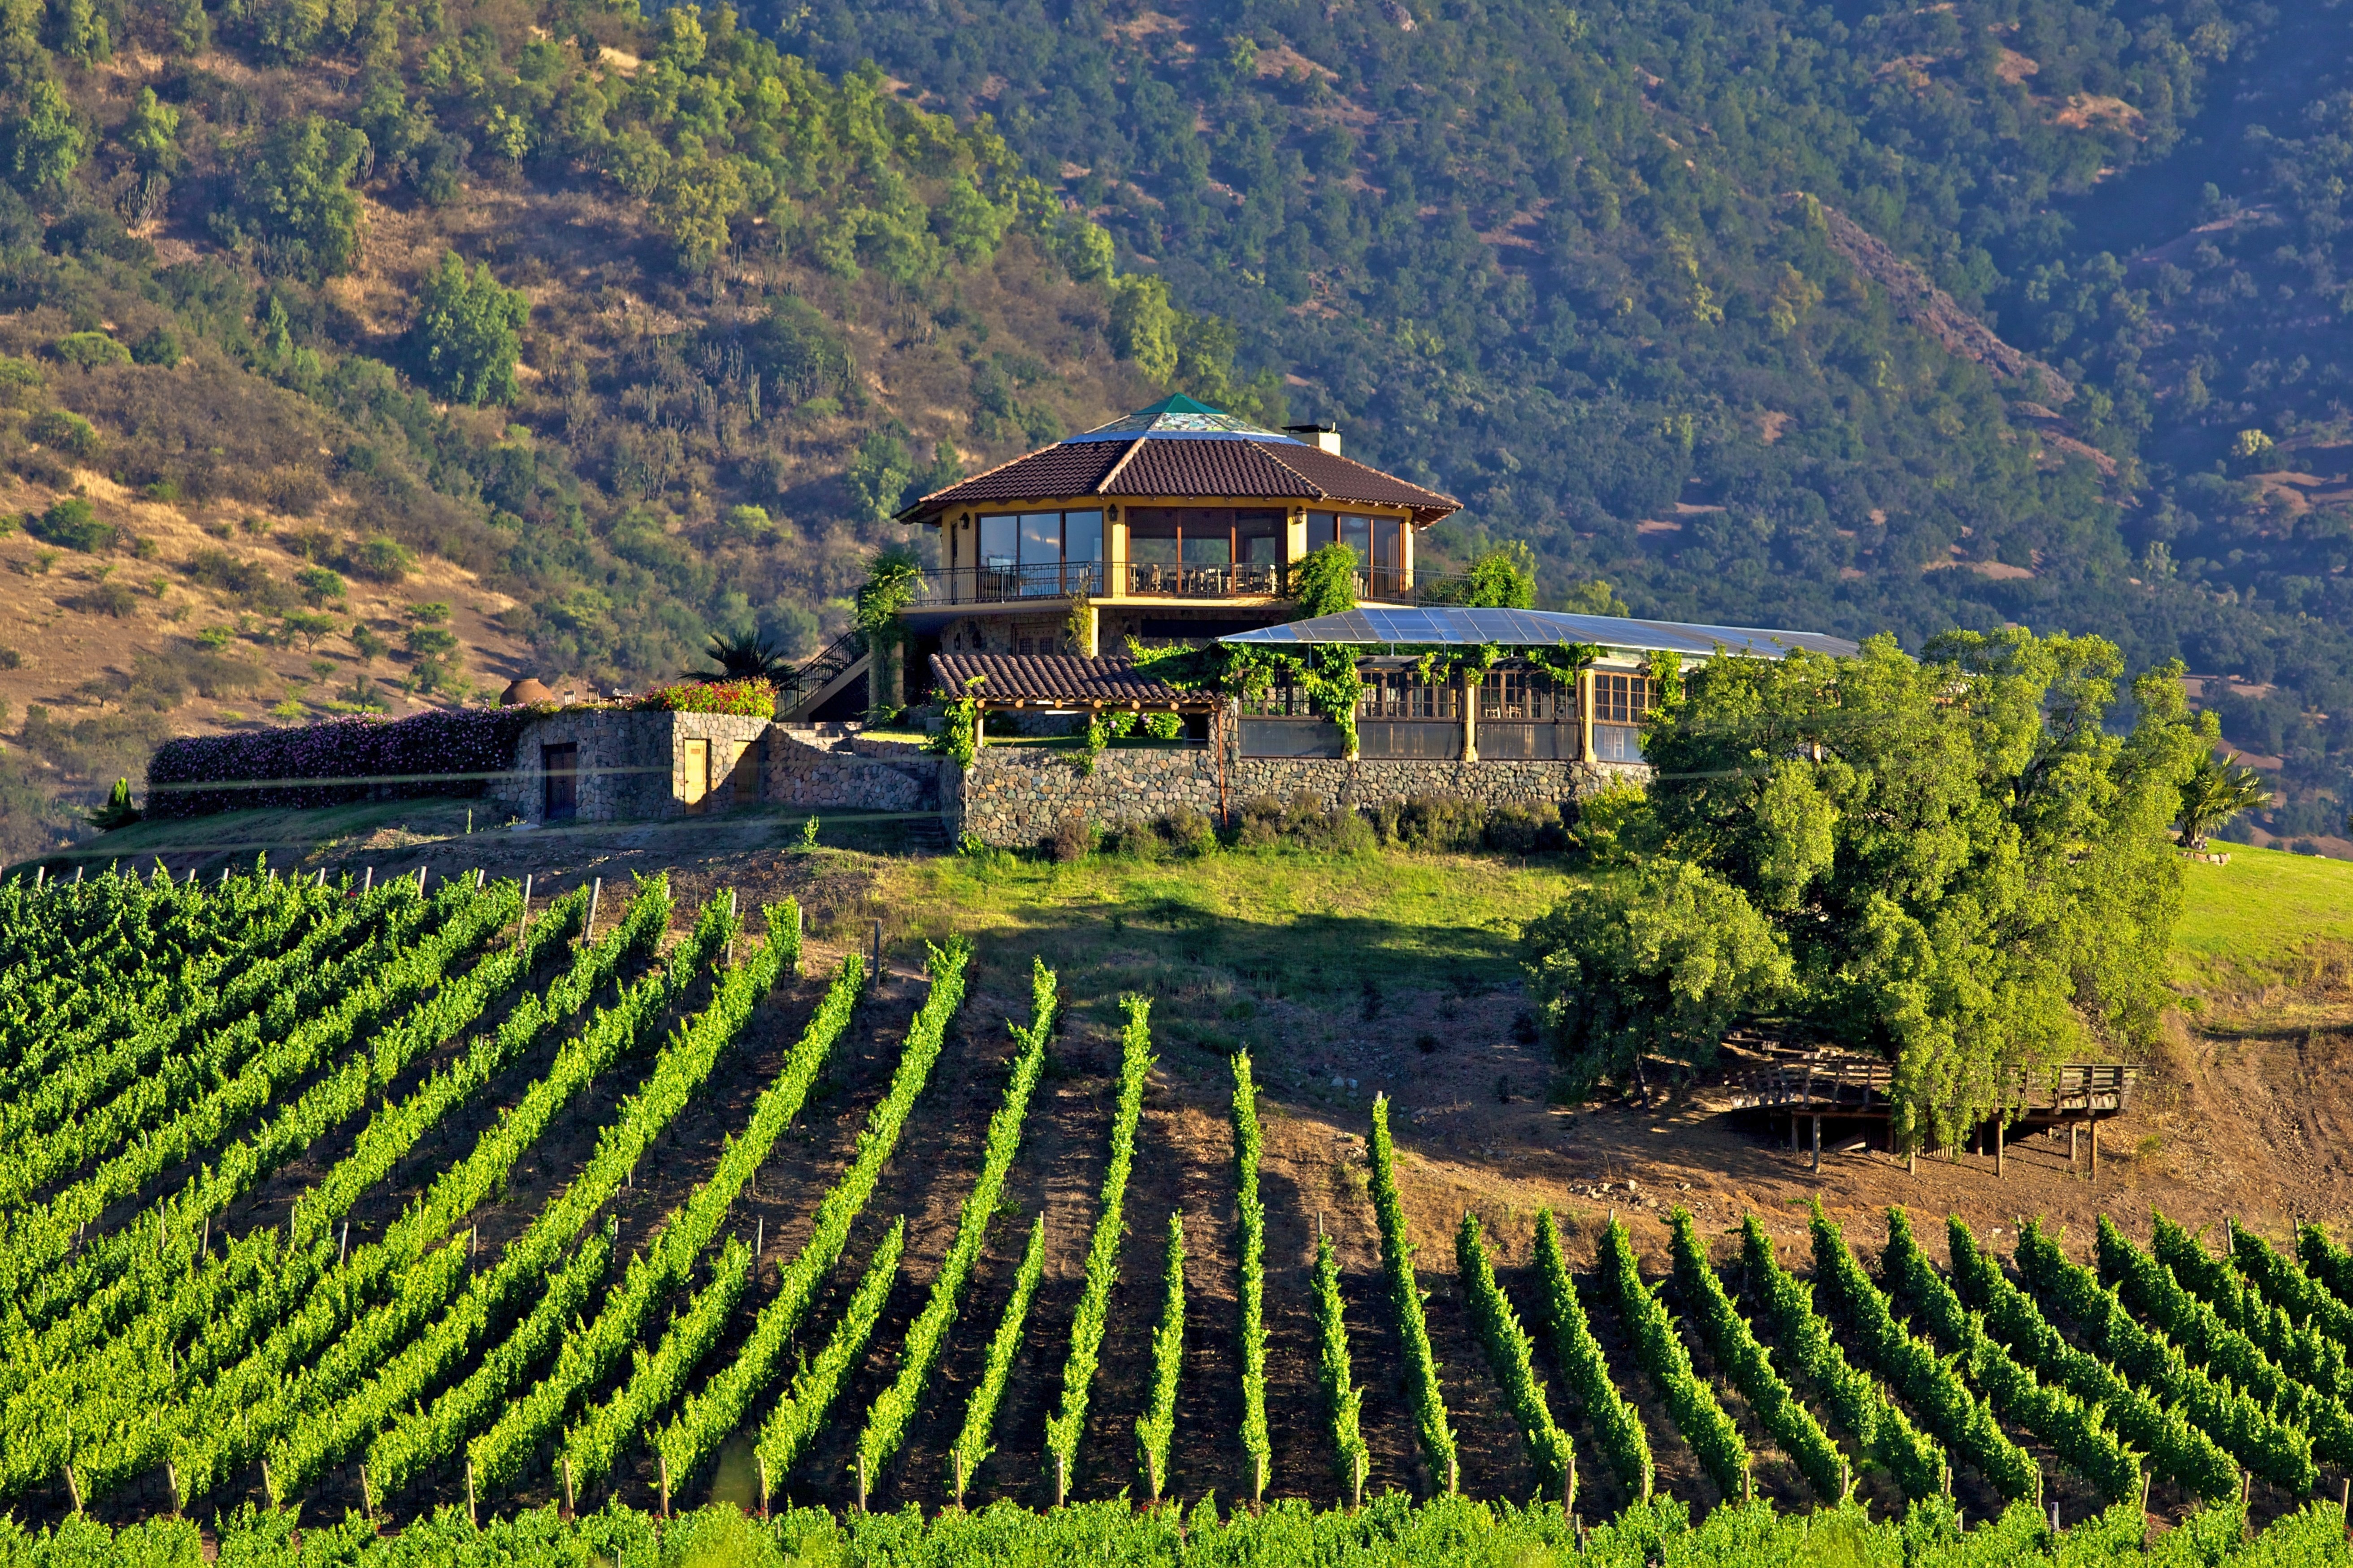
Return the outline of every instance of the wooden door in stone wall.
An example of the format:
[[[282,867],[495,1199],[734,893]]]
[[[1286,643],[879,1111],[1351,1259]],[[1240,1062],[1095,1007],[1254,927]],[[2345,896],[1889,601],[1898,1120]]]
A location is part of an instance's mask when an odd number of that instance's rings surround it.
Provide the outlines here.
[[[710,795],[711,773],[711,742],[706,739],[690,739],[685,741],[683,792],[686,811],[690,814],[702,814],[706,808]]]

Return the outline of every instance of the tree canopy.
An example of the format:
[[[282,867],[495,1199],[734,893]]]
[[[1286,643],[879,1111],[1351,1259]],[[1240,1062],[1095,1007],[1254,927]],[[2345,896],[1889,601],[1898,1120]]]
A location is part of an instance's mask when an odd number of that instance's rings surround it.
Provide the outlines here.
[[[413,335],[425,380],[450,402],[511,404],[519,395],[514,370],[521,353],[521,331],[529,316],[529,303],[522,292],[502,287],[484,262],[470,274],[461,258],[448,251],[424,281]]]
[[[1614,821],[1617,870],[1602,886],[1569,899],[1526,931],[1523,952],[1559,1047],[1586,1081],[1630,1073],[1641,1054],[1704,1061],[1736,1018],[1773,1014],[1799,1031],[1886,1056],[1895,1063],[1896,1138],[1914,1146],[1942,1141],[2002,1104],[2004,1076],[2078,1053],[2146,1046],[2158,1027],[2167,943],[2180,910],[2182,870],[2167,830],[2180,808],[2182,784],[2211,745],[2212,721],[2189,715],[2176,667],[2159,667],[2132,683],[2129,728],[2113,731],[2123,658],[2106,640],[2014,631],[1941,636],[1915,661],[1883,637],[1847,660],[1796,652],[1781,661],[1721,657],[1678,678],[1662,668],[1664,699],[1645,734],[1655,776],[1645,797]]]

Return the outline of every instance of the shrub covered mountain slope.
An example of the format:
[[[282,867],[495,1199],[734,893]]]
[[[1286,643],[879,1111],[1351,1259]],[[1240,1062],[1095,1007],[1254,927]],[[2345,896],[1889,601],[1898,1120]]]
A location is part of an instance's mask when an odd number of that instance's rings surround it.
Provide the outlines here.
[[[1534,542],[1556,584],[1607,575],[1640,612],[1901,634],[2015,622],[2116,637],[2136,662],[2185,657],[2239,746],[2283,763],[2293,803],[2269,820],[2288,837],[2341,833],[2353,740],[2353,431],[2345,416],[2353,324],[2339,211],[2353,141],[2353,8],[2237,0],[1841,0],[1822,5],[1732,0],[1206,0],[1181,5],[982,0],[760,1],[746,15],[832,69],[869,58],[959,119],[987,111],[1018,153],[1116,237],[1120,266],[1158,270],[1182,303],[1236,321],[1248,363],[1285,373],[1293,413],[1341,419],[1354,452],[1464,496],[1461,549],[1484,532]]]
[[[1641,612],[1904,635],[2012,622],[2116,637],[2136,664],[2184,656],[2231,736],[2288,786],[2267,826],[2293,839],[2338,831],[2353,742],[2353,430],[2343,410],[2352,292],[2337,264],[2353,8],[2221,0],[1965,0],[1947,5],[1632,0],[1572,8],[1529,0],[1207,0],[1180,7],[905,0],[638,12],[575,0],[8,0],[0,5],[0,693],[15,739],[0,767],[12,844],[53,832],[58,789],[90,797],[165,730],[481,694],[518,672],[634,686],[691,666],[708,629],[759,630],[804,651],[830,633],[902,496],[1178,387],[1260,417],[1335,416],[1357,454],[1466,498],[1440,556],[1527,539],[1554,595],[1603,575]]]
[[[11,3],[0,8],[0,507],[12,520],[0,542],[0,691],[19,740],[0,764],[15,848],[59,826],[44,795],[100,790],[169,728],[297,719],[350,703],[482,699],[520,671],[634,686],[693,667],[709,630],[763,630],[790,652],[834,632],[902,495],[1144,401],[1159,384],[1113,354],[1109,239],[1052,202],[993,131],[911,108],[871,69],[827,78],[716,11],[676,10],[650,24],[594,5],[559,4]],[[1181,344],[1187,381],[1230,396],[1231,342],[1216,322],[1162,312],[1161,342]]]

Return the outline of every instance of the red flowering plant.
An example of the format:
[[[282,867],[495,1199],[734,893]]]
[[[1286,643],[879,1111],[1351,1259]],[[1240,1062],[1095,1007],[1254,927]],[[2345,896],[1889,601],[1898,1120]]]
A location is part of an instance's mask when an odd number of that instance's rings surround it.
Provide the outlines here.
[[[655,688],[635,700],[634,707],[646,710],[724,714],[770,720],[776,713],[776,687],[765,679],[748,679],[732,680],[691,681]]]
[[[482,795],[489,782],[510,772],[514,746],[523,726],[546,710],[517,707],[494,710],[434,710],[394,721],[376,715],[353,715],[291,729],[183,738],[167,742],[150,759],[147,814],[159,817],[190,817],[233,810],[267,807],[305,809],[361,800]]]

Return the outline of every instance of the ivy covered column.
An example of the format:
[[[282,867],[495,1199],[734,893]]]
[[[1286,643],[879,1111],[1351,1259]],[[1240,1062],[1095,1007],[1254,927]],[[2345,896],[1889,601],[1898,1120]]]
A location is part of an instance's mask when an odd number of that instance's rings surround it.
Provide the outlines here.
[[[870,659],[869,682],[869,714],[893,712],[904,706],[903,652],[911,635],[900,613],[917,597],[923,587],[920,561],[911,549],[896,546],[880,552],[871,563],[868,581],[859,588],[855,603],[855,621],[865,636]]]

